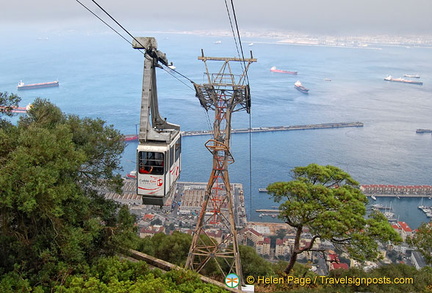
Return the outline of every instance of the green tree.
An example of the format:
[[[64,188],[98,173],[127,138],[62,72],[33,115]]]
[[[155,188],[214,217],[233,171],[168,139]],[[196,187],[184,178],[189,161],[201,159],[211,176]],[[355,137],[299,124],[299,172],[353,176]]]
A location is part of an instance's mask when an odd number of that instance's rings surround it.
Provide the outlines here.
[[[12,112],[13,108],[18,107],[19,102],[22,101],[20,97],[14,94],[9,94],[6,92],[0,92],[0,114],[4,114],[8,116],[10,116],[14,114]]]
[[[352,258],[359,260],[374,259],[378,257],[378,241],[401,241],[400,237],[392,228],[382,214],[375,212],[366,219],[366,211],[367,197],[359,190],[359,184],[349,174],[334,166],[322,166],[315,164],[311,164],[305,167],[297,167],[292,170],[293,180],[288,182],[278,182],[270,184],[267,189],[277,203],[283,201],[279,208],[280,212],[279,217],[296,230],[294,245],[288,266],[285,270],[286,274],[290,272],[297,260],[297,256],[306,251],[311,251],[317,239],[332,241],[336,247],[349,253]],[[299,243],[306,228],[312,235],[312,239],[308,245],[301,247]]]
[[[121,186],[120,178],[116,171],[120,168],[119,157],[124,147],[123,136],[111,126],[106,126],[102,120],[84,119],[62,113],[59,108],[45,100],[37,99],[29,111],[27,117],[22,117],[16,126],[11,124],[3,124],[0,130],[1,146],[0,155],[0,230],[0,273],[17,272],[24,280],[28,274],[31,283],[37,282],[49,286],[56,278],[60,279],[102,255],[111,255],[120,249],[133,245],[135,235],[134,220],[126,208],[121,208],[116,202],[105,200],[102,192],[108,188],[120,190]]]
[[[259,276],[269,276],[274,275],[273,267],[272,267],[271,263],[267,261],[256,253],[255,249],[251,247],[247,246],[239,245],[239,250],[242,267],[242,271],[244,278],[251,275],[256,277]]]
[[[138,262],[134,263],[116,258],[109,257],[100,259],[93,265],[89,268],[85,274],[69,276],[62,285],[56,286],[52,292],[104,292],[108,293],[127,292],[141,293],[168,292],[191,292],[189,293],[198,292],[225,292],[225,290],[214,285],[204,283],[199,279],[198,274],[191,271],[181,270],[175,270],[165,273],[156,269],[150,270],[145,262]],[[25,284],[18,284],[24,288]]]
[[[159,243],[155,249],[155,257],[168,261],[172,263],[180,266],[184,266],[192,240],[192,237],[188,234],[175,231],[172,235],[168,235],[162,234],[158,241],[156,235],[153,237],[155,241]]]
[[[430,223],[423,223],[418,229],[414,236],[407,241],[413,246],[416,247],[423,256],[428,264],[432,264],[432,222],[428,222]]]

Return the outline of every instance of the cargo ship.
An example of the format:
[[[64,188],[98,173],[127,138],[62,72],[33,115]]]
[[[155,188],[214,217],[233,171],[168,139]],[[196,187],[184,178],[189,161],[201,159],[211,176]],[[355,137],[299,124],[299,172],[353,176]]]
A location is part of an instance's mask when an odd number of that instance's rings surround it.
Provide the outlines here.
[[[398,82],[405,83],[420,85],[423,85],[423,82],[410,80],[401,78],[392,78],[392,76],[387,76],[387,77],[383,79],[386,81]]]
[[[430,129],[418,129],[417,128],[416,133],[432,133],[432,130]]]
[[[297,75],[297,71],[290,71],[278,69],[276,68],[278,67],[274,66],[270,68],[270,71],[273,72],[280,73],[284,73],[288,74]]]
[[[413,78],[420,78],[420,75],[416,74],[404,74],[404,77]]]
[[[310,89],[305,88],[300,81],[296,81],[298,82],[295,82],[294,87],[299,91],[305,94],[308,94],[309,90]]]
[[[59,81],[47,82],[43,83],[27,84],[23,83],[25,82],[20,81],[18,84],[17,89],[20,90],[24,90],[35,89],[53,87],[58,87],[59,85]]]

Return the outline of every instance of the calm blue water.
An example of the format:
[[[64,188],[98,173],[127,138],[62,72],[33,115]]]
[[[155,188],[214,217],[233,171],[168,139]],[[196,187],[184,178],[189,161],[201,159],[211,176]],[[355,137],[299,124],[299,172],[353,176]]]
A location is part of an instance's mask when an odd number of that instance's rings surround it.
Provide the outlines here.
[[[252,127],[307,124],[314,123],[362,121],[366,126],[360,128],[264,133],[233,135],[232,152],[236,161],[230,168],[231,181],[243,183],[247,197],[247,207],[253,221],[259,218],[254,209],[277,206],[268,196],[257,191],[272,182],[289,180],[289,170],[296,166],[303,166],[313,162],[338,166],[348,172],[362,184],[432,185],[431,171],[432,163],[432,138],[430,134],[415,134],[416,128],[432,128],[432,49],[422,48],[386,47],[365,49],[282,45],[268,39],[244,39],[246,56],[251,49],[258,62],[251,65],[249,76],[252,93]],[[20,92],[23,107],[38,97],[48,98],[65,112],[91,118],[100,117],[126,134],[135,133],[139,117],[143,56],[115,34],[78,32],[17,34],[1,32],[2,44],[0,51],[0,91],[16,92],[16,84],[21,80],[28,83],[60,80],[60,87]],[[237,56],[232,38],[223,38],[155,33],[160,48],[175,65],[178,71],[199,83],[203,82],[204,64],[196,59],[202,48],[208,56]],[[200,106],[189,83],[185,80],[179,81],[161,70],[158,74],[158,88],[161,114],[171,122],[181,125],[182,130],[208,130],[213,119],[213,112],[206,113]],[[183,165],[181,181],[207,181],[211,168],[211,156],[203,145],[209,137],[184,137],[183,142]],[[414,228],[427,219],[417,208],[421,199],[378,199],[376,203],[392,204],[400,219]],[[383,78],[389,74],[398,77],[406,73],[420,73],[424,86],[384,82]],[[134,169],[136,143],[130,143],[123,156],[124,174]],[[234,113],[233,128],[249,127],[249,116],[245,113]],[[292,87],[297,78],[310,90],[310,95],[303,95]],[[272,73],[268,70],[272,67],[298,71],[298,76]],[[218,40],[223,41],[218,46],[213,43]]]

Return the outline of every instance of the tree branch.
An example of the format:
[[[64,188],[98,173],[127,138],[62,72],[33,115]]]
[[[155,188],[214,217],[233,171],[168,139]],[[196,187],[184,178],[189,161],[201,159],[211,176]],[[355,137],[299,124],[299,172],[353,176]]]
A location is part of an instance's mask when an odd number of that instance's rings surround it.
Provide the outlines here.
[[[314,243],[317,238],[321,238],[320,237],[319,235],[315,235],[312,239],[309,245],[310,246],[305,247],[301,249],[300,248],[300,253],[304,252],[305,251],[311,251],[312,248]]]

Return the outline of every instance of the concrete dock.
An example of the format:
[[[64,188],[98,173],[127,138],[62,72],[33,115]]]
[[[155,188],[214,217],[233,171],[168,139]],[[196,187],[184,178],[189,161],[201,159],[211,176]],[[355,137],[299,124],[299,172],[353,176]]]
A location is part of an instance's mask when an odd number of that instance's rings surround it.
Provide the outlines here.
[[[388,185],[374,184],[372,185],[361,185],[360,189],[364,192],[363,193],[369,196],[382,197],[432,197],[432,185]]]
[[[365,125],[361,122],[337,122],[335,123],[331,123],[311,124],[303,125],[283,126],[261,127],[250,128],[236,129],[232,129],[231,133],[235,134],[248,133],[267,132],[282,131],[305,130],[330,129],[336,128],[357,127],[362,127]],[[211,135],[213,131],[183,131],[181,136],[190,136]]]

